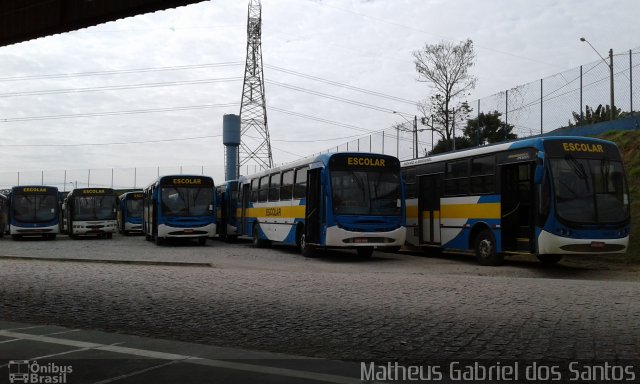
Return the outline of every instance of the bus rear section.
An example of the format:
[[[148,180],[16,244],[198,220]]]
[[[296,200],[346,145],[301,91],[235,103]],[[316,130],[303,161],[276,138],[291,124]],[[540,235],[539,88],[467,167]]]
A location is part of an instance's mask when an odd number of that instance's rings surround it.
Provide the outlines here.
[[[251,176],[243,186],[242,196],[243,232],[253,237],[256,247],[275,241],[298,246],[306,257],[316,255],[318,250],[329,248],[356,249],[361,256],[371,256],[375,247],[401,247],[405,242],[404,209],[399,160],[391,156],[360,153],[326,154]]]
[[[55,239],[57,234],[60,233],[59,216],[58,190],[56,187],[44,186],[18,186],[12,188],[9,198],[8,217],[9,221],[10,233],[14,240],[18,240],[24,237],[42,237],[48,239]]]
[[[117,198],[113,189],[109,188],[79,188],[71,191],[66,198],[63,207],[66,225],[66,229],[70,237],[75,239],[81,236],[96,236],[99,238],[111,239],[117,228],[116,212],[117,210]]]
[[[118,228],[119,233],[126,235],[133,233],[142,233],[142,215],[143,211],[144,195],[143,191],[133,191],[131,192],[127,192],[119,196],[117,216]]]
[[[216,198],[217,204],[216,208],[217,228],[216,228],[218,237],[224,240],[233,241],[240,235],[239,214],[241,206],[239,204],[238,195],[240,182],[237,180],[232,180],[216,186]]]
[[[204,245],[208,237],[213,237],[216,232],[215,196],[213,179],[207,176],[185,175],[170,175],[161,177],[155,182],[146,188],[144,192],[143,225],[143,232],[147,240],[154,241],[159,245],[169,238],[194,238],[198,240],[199,244]]]

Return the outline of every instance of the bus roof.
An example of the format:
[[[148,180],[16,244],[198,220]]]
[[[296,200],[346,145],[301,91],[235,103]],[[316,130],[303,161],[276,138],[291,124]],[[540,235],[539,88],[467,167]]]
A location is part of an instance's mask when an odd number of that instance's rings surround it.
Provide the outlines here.
[[[240,176],[239,181],[243,184],[249,180],[257,178],[284,170],[289,170],[289,169],[302,167],[306,165],[317,164],[323,167],[327,165],[332,157],[337,155],[344,156],[352,155],[357,156],[369,155],[378,157],[395,158],[395,156],[377,153],[359,152],[329,152],[307,157],[290,163],[285,164],[245,176]]]
[[[609,141],[596,138],[577,136],[552,136],[544,137],[539,136],[535,137],[477,147],[461,149],[456,151],[439,154],[433,156],[403,161],[401,164],[404,167],[422,164],[427,164],[442,161],[475,156],[493,153],[507,150],[527,148],[535,148],[539,150],[544,150],[543,142],[550,141],[574,141],[600,143],[615,145],[615,143]]]
[[[203,175],[189,174],[174,174],[172,175],[166,175],[160,176],[154,181],[148,185],[145,189],[146,189],[153,186],[158,185],[164,180],[170,178],[199,178],[211,180],[212,184],[214,179],[210,176]]]

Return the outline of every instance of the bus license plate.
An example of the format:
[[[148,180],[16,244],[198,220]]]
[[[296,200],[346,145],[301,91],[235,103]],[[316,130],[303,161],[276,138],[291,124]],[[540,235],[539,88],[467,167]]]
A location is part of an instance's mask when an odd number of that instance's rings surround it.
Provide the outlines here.
[[[353,242],[356,243],[368,243],[368,238],[354,238]]]
[[[604,242],[600,242],[592,241],[590,245],[592,249],[593,248],[603,248],[605,247],[605,243]]]
[[[185,229],[184,232],[186,234],[192,234],[194,232],[193,229]]]

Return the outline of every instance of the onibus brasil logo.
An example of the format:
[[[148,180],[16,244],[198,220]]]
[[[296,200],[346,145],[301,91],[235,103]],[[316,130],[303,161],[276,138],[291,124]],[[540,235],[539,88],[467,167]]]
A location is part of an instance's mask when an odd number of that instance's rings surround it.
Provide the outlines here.
[[[38,363],[37,361],[19,360],[13,360],[8,363],[9,379],[10,383],[41,384],[63,384],[67,383],[68,375],[74,371],[71,365],[60,365],[52,362],[46,363]]]

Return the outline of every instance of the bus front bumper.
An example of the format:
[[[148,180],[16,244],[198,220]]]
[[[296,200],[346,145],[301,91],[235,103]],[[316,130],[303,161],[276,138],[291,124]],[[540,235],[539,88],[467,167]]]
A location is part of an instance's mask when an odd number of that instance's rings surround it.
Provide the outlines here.
[[[42,227],[25,227],[13,225],[10,226],[10,235],[35,236],[40,236],[48,234],[56,234],[60,233],[58,223],[57,225]]]
[[[539,254],[602,254],[620,254],[625,253],[628,247],[629,240],[629,236],[613,239],[583,239],[569,238],[556,235],[543,230],[538,237],[538,246]]]
[[[326,237],[326,246],[331,247],[347,247],[396,246],[403,246],[406,238],[406,227],[401,227],[392,231],[382,232],[361,232],[349,231],[335,226],[327,228]]]
[[[168,226],[164,224],[160,224],[158,227],[158,237],[165,238],[171,237],[178,238],[186,238],[209,237],[213,237],[216,232],[216,224],[209,224],[205,226],[199,227],[194,227],[184,228],[174,227]]]

